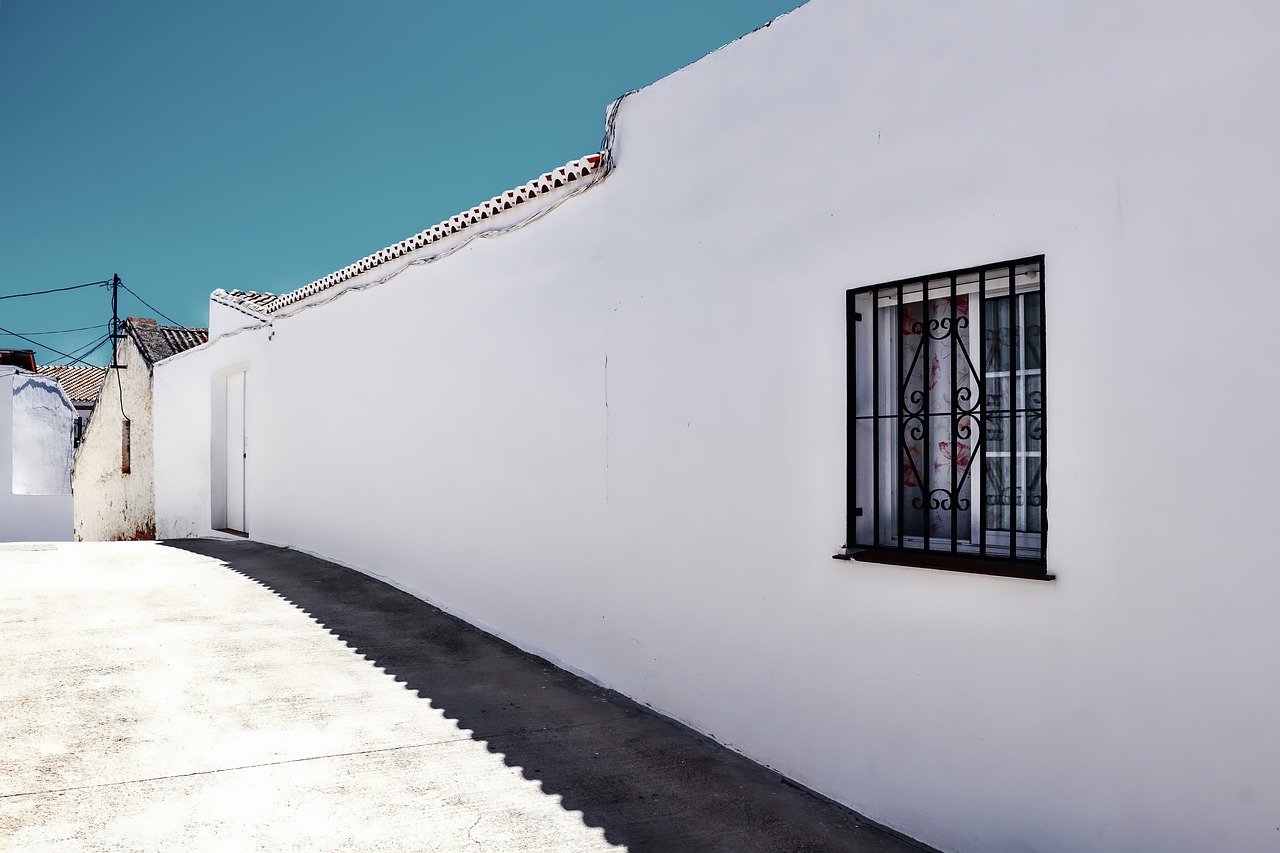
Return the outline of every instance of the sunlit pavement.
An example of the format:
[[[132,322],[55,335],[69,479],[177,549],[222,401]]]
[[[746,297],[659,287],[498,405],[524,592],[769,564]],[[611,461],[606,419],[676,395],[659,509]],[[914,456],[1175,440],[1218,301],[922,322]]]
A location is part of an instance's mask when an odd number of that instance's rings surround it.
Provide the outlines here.
[[[363,575],[301,554],[251,543],[198,541],[0,546],[0,850],[548,850],[903,851],[920,849],[782,782],[776,775],[618,696],[582,681]]]

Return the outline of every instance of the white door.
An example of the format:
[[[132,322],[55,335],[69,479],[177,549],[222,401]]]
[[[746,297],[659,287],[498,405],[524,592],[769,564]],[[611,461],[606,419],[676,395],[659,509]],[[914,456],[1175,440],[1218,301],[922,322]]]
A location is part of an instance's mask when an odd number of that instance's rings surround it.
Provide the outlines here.
[[[229,529],[243,532],[247,530],[245,518],[245,465],[246,457],[245,408],[246,372],[239,372],[227,375],[227,450],[226,454],[227,514],[226,524]]]

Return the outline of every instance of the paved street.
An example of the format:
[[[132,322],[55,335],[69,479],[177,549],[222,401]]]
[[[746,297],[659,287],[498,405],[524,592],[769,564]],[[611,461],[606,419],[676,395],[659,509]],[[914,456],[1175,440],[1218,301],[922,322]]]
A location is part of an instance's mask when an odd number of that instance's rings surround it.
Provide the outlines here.
[[[0,546],[0,850],[74,850],[748,851],[919,851],[782,781],[779,777],[613,693],[597,688],[370,578],[301,554],[251,543],[195,541],[166,544],[138,542]]]

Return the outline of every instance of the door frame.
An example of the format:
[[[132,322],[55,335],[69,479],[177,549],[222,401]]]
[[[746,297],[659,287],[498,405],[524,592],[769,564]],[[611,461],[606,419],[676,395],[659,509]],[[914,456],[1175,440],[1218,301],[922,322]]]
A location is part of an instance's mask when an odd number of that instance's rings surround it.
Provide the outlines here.
[[[248,406],[248,363],[242,362],[218,370],[212,375],[210,425],[210,525],[213,530],[240,536],[247,536],[247,492],[248,468],[247,464]],[[229,386],[234,376],[244,377],[241,386],[242,397],[239,409],[242,415],[240,425],[242,440],[237,446],[241,456],[240,498],[241,528],[234,529],[229,525],[230,503],[229,487],[231,455],[229,418],[232,412],[228,397]]]

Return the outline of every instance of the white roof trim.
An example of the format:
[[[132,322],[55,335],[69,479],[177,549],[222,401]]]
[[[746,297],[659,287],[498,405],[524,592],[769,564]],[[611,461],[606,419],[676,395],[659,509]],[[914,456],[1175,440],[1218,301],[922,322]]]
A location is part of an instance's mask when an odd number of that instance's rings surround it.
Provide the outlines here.
[[[269,322],[270,318],[264,313],[252,308],[223,289],[214,289],[210,297],[211,301],[233,309],[263,323]]]
[[[573,161],[521,186],[508,191],[398,243],[390,246],[292,292],[278,297],[258,311],[216,297],[224,291],[214,291],[214,298],[219,302],[239,309],[263,322],[269,322],[269,315],[285,307],[343,283],[382,264],[439,241],[542,195],[604,171],[605,154],[597,153]]]

